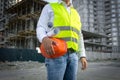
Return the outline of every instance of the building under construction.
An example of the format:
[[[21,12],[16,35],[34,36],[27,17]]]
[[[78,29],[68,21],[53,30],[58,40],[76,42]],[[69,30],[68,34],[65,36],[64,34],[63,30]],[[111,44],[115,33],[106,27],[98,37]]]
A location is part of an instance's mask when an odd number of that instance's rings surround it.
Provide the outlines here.
[[[0,0],[0,9],[1,7],[0,16],[0,47],[15,48],[23,48],[34,49],[39,46],[39,43],[36,37],[36,31],[35,33],[36,27],[36,25],[42,9],[46,3],[47,2],[45,2],[41,0]],[[110,21],[105,18],[108,17],[104,14],[107,14],[109,10],[107,12],[106,9],[107,9],[106,6],[108,5],[107,0],[77,0],[73,2],[73,3],[75,7],[78,11],[81,16],[82,24],[82,31],[84,35],[85,45],[86,51],[97,52],[112,52],[112,40],[110,40],[109,32],[111,33],[111,31],[106,27],[104,26],[109,25],[106,23]]]
[[[106,36],[104,29],[105,31],[104,26],[105,26],[104,23],[105,25],[104,16],[104,9],[103,11],[104,5],[103,6],[104,2],[103,0],[78,0],[74,2],[74,4],[76,8],[81,16],[82,26],[83,24],[82,28],[84,36],[85,42],[85,46],[87,51],[91,51],[102,52],[111,52],[111,50],[106,48],[110,47],[106,44],[106,40],[107,34]],[[80,5],[75,5],[75,4],[79,4]]]
[[[11,0],[11,2],[9,0],[5,1],[6,0],[1,0],[1,2],[3,2],[4,6],[6,2],[6,5],[9,5],[4,11],[3,14],[3,15],[6,14],[5,17],[4,21],[4,25],[2,25],[1,30],[2,28],[1,32],[2,42],[4,43],[1,43],[1,47],[14,48],[22,48],[35,49],[35,47],[39,46],[39,44],[36,37],[36,27],[37,21],[40,15],[40,13],[42,9],[46,3],[47,2],[44,2],[40,0]],[[8,4],[11,4],[13,5],[11,5]],[[13,4],[12,3],[15,3]]]

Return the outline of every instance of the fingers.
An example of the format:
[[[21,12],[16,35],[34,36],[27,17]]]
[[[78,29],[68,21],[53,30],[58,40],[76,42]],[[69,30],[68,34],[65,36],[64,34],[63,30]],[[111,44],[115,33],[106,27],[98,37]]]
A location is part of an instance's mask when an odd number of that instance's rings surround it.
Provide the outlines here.
[[[52,41],[52,45],[51,48],[52,46],[51,50],[52,48],[52,53],[55,54],[54,47],[56,44],[56,42]]]
[[[52,45],[48,44],[46,44],[45,49],[48,55],[49,53],[50,55],[53,54]]]
[[[52,53],[55,54],[55,52],[53,46],[50,47],[52,47],[51,50],[52,48]]]
[[[52,45],[53,41],[47,37],[45,37],[42,42],[47,53],[47,54],[51,54],[50,55],[55,53]]]
[[[82,66],[82,70],[84,70],[88,67],[87,66],[86,62],[83,62]]]
[[[80,69],[85,70],[87,67],[87,62],[86,58],[81,58],[82,68]]]

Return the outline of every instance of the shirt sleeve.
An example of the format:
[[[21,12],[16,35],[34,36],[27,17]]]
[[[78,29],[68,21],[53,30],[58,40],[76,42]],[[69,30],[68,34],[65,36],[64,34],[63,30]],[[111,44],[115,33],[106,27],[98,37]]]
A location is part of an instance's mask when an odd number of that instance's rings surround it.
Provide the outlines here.
[[[40,42],[42,42],[42,39],[47,36],[46,34],[48,21],[49,19],[49,15],[48,11],[49,9],[49,4],[47,4],[42,10],[41,14],[38,21],[36,30],[36,34],[39,41]]]
[[[85,53],[84,39],[83,38],[82,30],[80,30],[80,33],[79,32],[80,40],[79,40],[79,53],[78,53],[78,56],[80,59],[81,57],[86,57],[86,53]],[[81,18],[80,18],[80,21],[81,21]],[[81,25],[82,26],[82,24]],[[80,16],[79,16],[80,17]],[[82,29],[82,28],[81,29]]]
[[[80,43],[79,44],[80,48],[80,52],[78,53],[80,53],[80,57],[86,57],[85,49],[83,36],[82,32],[80,30]]]
[[[77,54],[79,59],[83,57],[86,57],[85,48],[84,44],[83,35],[80,30],[80,34],[79,37],[80,35],[79,46],[79,51],[77,53],[79,54]]]

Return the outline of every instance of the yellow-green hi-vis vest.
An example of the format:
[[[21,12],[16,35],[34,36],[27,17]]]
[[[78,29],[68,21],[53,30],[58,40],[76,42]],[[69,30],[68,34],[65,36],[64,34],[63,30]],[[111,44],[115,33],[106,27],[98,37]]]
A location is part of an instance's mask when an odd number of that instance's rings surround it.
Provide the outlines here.
[[[78,45],[78,43],[80,38],[79,34],[81,29],[81,24],[79,15],[76,10],[72,7],[70,9],[70,14],[63,5],[64,4],[54,3],[50,3],[51,6],[54,14],[53,25],[55,28],[59,28],[60,30],[60,32],[56,35],[54,37],[63,39],[64,40],[67,42],[67,48],[71,48],[75,50],[76,51],[80,50],[78,48],[79,43]]]

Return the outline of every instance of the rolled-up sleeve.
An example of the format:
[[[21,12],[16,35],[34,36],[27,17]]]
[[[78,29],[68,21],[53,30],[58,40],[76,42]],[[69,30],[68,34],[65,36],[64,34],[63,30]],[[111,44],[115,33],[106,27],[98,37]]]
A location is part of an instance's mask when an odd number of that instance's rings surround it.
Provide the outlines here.
[[[80,57],[86,57],[85,49],[83,36],[82,32],[80,30],[80,43],[79,44],[80,48],[80,52],[78,53],[80,53]]]
[[[41,41],[42,43],[42,39],[47,36],[46,34],[48,19],[49,21],[49,14],[48,13],[49,5],[47,4],[43,9],[40,16],[37,24],[36,33],[37,37],[40,43]]]

